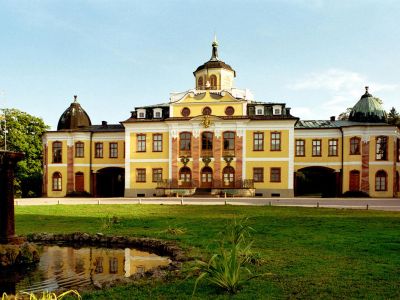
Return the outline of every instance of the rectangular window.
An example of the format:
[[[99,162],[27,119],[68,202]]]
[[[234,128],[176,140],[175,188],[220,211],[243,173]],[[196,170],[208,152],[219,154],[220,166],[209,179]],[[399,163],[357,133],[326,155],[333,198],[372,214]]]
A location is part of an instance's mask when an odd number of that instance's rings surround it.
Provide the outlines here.
[[[103,143],[101,142],[97,142],[99,143],[95,143],[95,158],[103,158]]]
[[[263,151],[264,149],[264,133],[262,132],[257,132],[253,133],[253,150],[256,151]]]
[[[328,142],[328,147],[329,145],[328,152],[328,156],[338,156],[338,140],[336,139],[330,139]]]
[[[279,132],[271,132],[271,151],[281,151],[281,133]]]
[[[136,168],[136,182],[146,182],[146,169],[142,168],[138,168],[137,170]]]
[[[296,140],[296,156],[305,156],[305,140]]]
[[[162,134],[153,134],[153,152],[162,152]]]
[[[235,148],[235,133],[233,132],[224,132],[223,135],[223,150],[227,151],[236,149]]]
[[[137,152],[146,152],[146,135],[144,134],[137,134]]]
[[[350,155],[359,155],[360,153],[360,138],[358,137],[352,137],[350,140]]]
[[[253,181],[256,182],[264,182],[264,168],[259,168],[259,167],[257,168],[253,168]]]
[[[312,140],[312,156],[321,156],[321,140]]]
[[[115,142],[111,142],[109,146],[109,150],[110,154],[109,153],[110,158],[117,158],[118,156],[118,143]]]
[[[400,139],[397,139],[397,146],[396,150],[397,148],[396,152],[397,162],[400,162]]]
[[[53,163],[62,163],[62,143],[60,142],[53,142],[52,146],[53,154]]]
[[[179,134],[180,138],[180,150],[183,151],[190,151],[191,149],[191,133],[189,132],[183,132]]]
[[[376,160],[386,160],[388,159],[387,154],[387,137],[385,136],[381,136],[376,138]]]
[[[270,179],[271,182],[281,182],[281,168],[271,168]]]
[[[162,169],[160,168],[155,168],[153,169],[152,170],[152,182],[161,182],[162,180]]]
[[[118,272],[118,259],[116,257],[113,257],[109,258],[109,270],[110,274],[117,274]]]
[[[83,158],[84,156],[84,143],[82,142],[76,142],[75,145],[75,157],[79,158]]]

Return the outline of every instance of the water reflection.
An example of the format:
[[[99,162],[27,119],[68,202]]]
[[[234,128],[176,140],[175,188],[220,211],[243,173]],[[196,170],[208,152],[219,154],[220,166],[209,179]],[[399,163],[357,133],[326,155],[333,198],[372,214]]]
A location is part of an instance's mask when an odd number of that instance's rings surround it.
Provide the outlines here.
[[[123,249],[97,248],[90,248],[90,247],[75,249],[71,247],[57,246],[43,246],[43,250],[40,261],[37,267],[31,270],[27,268],[17,272],[13,271],[8,274],[4,273],[0,274],[0,292],[12,293],[24,291],[28,292],[55,291],[62,288],[69,289],[75,289],[81,287],[120,279],[131,276],[136,273],[142,273],[154,267],[169,265],[170,259],[147,252],[129,248]]]

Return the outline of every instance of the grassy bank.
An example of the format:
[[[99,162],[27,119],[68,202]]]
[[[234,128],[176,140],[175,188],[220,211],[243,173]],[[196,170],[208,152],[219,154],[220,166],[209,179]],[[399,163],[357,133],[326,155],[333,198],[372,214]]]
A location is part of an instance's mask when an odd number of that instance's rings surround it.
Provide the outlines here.
[[[271,207],[205,206],[129,205],[114,206],[92,205],[69,206],[57,205],[58,206],[16,207],[16,228],[19,235],[38,232],[64,233],[78,231],[133,236],[143,236],[174,240],[193,257],[206,259],[216,251],[218,234],[232,218],[249,217],[248,224],[256,230],[253,234],[254,242],[253,248],[266,260],[262,266],[250,268],[256,273],[272,273],[272,275],[257,278],[246,284],[238,294],[232,297],[204,283],[199,285],[195,298],[238,299],[266,299],[270,298],[323,299],[353,298],[386,299],[400,298],[400,213],[390,212]],[[195,279],[172,278],[165,282],[151,281],[85,294],[83,299],[180,299],[190,298]],[[184,229],[184,233],[179,235],[168,233],[167,228],[177,228]],[[118,217],[119,223],[108,226],[106,220],[110,216]],[[184,267],[188,268],[191,263],[185,263]]]

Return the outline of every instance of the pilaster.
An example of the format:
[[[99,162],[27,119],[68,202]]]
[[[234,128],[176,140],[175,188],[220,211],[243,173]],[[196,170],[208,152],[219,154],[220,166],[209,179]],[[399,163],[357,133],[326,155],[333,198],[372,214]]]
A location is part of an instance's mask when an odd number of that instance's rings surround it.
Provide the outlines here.
[[[369,183],[369,152],[370,142],[368,141],[362,141],[362,161],[361,180],[361,191],[366,192],[364,193],[369,193],[370,188]]]

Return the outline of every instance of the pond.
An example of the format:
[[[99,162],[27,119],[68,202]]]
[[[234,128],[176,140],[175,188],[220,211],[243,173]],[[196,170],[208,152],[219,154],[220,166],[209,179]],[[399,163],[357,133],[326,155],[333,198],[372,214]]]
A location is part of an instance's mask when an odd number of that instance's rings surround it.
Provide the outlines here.
[[[30,292],[55,291],[63,289],[77,289],[125,279],[136,273],[143,273],[152,268],[168,265],[171,261],[168,257],[162,257],[152,253],[130,248],[121,249],[89,247],[75,248],[67,246],[46,245],[42,247],[40,262],[35,266],[27,267],[4,271],[3,269],[0,275],[0,296],[4,291],[8,294],[15,294],[18,292]]]

